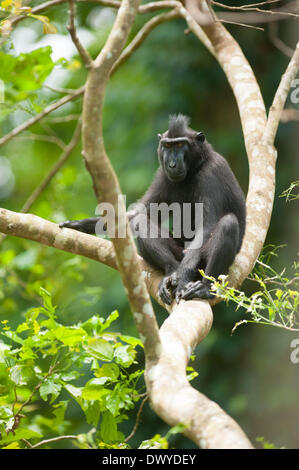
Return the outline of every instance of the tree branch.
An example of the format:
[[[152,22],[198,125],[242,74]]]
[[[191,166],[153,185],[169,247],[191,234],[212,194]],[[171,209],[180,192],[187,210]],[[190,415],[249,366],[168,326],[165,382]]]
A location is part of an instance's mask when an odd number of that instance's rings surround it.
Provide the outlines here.
[[[173,4],[175,7],[179,6],[180,8],[179,14],[173,11],[160,16],[156,16],[143,26],[128,46],[124,49],[122,53],[111,69],[111,76],[131,55],[143,42],[154,28],[160,24],[166,21],[177,18],[179,16],[186,17],[186,21],[190,21],[189,27],[197,35],[210,51],[212,54],[213,52],[208,40],[195,22],[181,5],[179,2],[173,1],[167,3]],[[50,113],[63,106],[63,105],[84,94],[85,88],[85,84],[83,86],[46,107],[42,112],[31,118],[15,128],[0,139],[0,146],[5,144],[24,131],[41,120]],[[55,5],[62,3],[68,0],[56,0]],[[151,12],[152,5],[150,2],[149,4],[145,5]],[[160,4],[165,2],[156,2]]]
[[[9,235],[37,242],[43,245],[61,250],[70,253],[86,257],[87,258],[99,262],[116,270],[118,269],[115,254],[112,243],[108,240],[103,239],[66,228],[62,230],[58,225],[31,214],[24,214],[13,212],[0,207],[0,232]],[[165,306],[157,295],[159,284],[162,278],[162,273],[149,266],[139,255],[138,257],[143,279],[145,280],[148,290],[155,299],[168,310],[170,310],[170,306]]]
[[[244,10],[238,7],[236,7],[238,11],[231,11],[227,12],[223,11],[217,11],[217,17],[222,20],[234,22],[238,24],[240,22],[248,24],[258,24],[275,22],[290,19],[290,16],[294,18],[298,15],[298,3],[294,1],[274,10],[274,14],[269,14],[268,11],[259,12]],[[290,13],[293,15],[287,15],[282,13]]]
[[[143,26],[138,32],[133,39],[129,44],[123,51],[119,58],[114,64],[111,70],[111,75],[132,55],[135,50],[137,50],[144,41],[155,27],[167,21],[180,17],[180,13],[175,9],[169,12],[159,15],[157,15],[152,18],[146,23]]]
[[[146,378],[150,399],[155,410],[168,424],[173,425],[183,421],[188,427],[183,433],[203,448],[251,448],[251,444],[239,427],[219,406],[192,388],[186,378],[186,365],[193,347],[205,338],[212,326],[212,311],[207,301],[193,300],[187,302],[181,301],[179,305],[174,307],[173,312],[164,323],[161,332],[162,347],[157,361],[147,362]],[[0,208],[0,231],[11,235],[30,240],[71,253],[81,255],[111,267],[117,270],[117,264],[112,242],[66,228],[62,230],[55,224],[30,214],[21,214]],[[150,267],[139,257],[139,261],[144,279],[150,292],[157,300],[161,302],[157,296],[158,286],[161,279],[161,274]]]
[[[295,78],[298,72],[299,68],[299,43],[298,41],[296,48],[285,72],[282,77],[269,112],[268,119],[265,131],[264,138],[269,145],[273,145],[275,137],[281,116],[284,107],[292,82]]]
[[[102,50],[93,62],[88,75],[83,103],[83,123],[82,127],[83,145],[83,154],[86,166],[92,178],[94,189],[98,202],[104,201],[114,207],[116,220],[118,220],[117,233],[111,237],[115,252],[119,271],[126,290],[133,315],[141,338],[144,344],[146,360],[150,362],[159,358],[160,346],[159,330],[149,296],[141,272],[136,249],[129,226],[119,184],[116,176],[105,151],[102,132],[102,114],[106,85],[113,67],[119,57],[127,39],[135,18],[139,4],[139,0],[123,0],[110,34]]]
[[[215,56],[225,73],[235,96],[239,110],[250,169],[250,179],[247,197],[247,226],[241,249],[230,270],[229,283],[233,286],[238,286],[245,279],[252,269],[263,245],[270,222],[274,196],[275,174],[275,164],[276,152],[274,148],[266,144],[262,139],[266,124],[266,111],[261,93],[252,70],[238,44],[221,23],[216,23],[202,27],[213,47]]]
[[[34,445],[32,445],[28,446],[32,449],[38,448],[39,447],[43,445],[46,445],[50,443],[66,439],[70,439],[74,440],[78,439],[78,436],[76,435],[61,435],[63,436],[59,436],[41,441]],[[29,444],[28,441],[26,442],[27,446]]]
[[[160,334],[162,345],[162,352],[159,361],[146,369],[146,382],[152,405],[161,418],[171,426],[177,425],[178,421],[187,425],[184,434],[191,439],[201,448],[221,448],[225,449],[252,448],[251,444],[239,426],[215,403],[193,388],[188,381],[186,375],[186,367],[193,348],[203,340],[209,332],[212,325],[213,316],[212,311],[207,301],[201,300],[182,301],[173,310],[171,314],[164,322],[160,330]]]
[[[288,57],[292,58],[294,51],[294,50],[286,45],[278,36],[277,31],[278,33],[278,24],[279,23],[275,22],[268,25],[268,29],[269,37],[274,46]]]
[[[34,190],[28,198],[19,212],[24,213],[28,212],[33,204],[48,185],[53,178],[64,164],[69,157],[76,146],[80,138],[81,132],[81,119],[79,121],[72,138],[68,145],[66,146],[65,150],[61,155],[57,162],[54,164],[49,172],[41,182]],[[3,235],[2,238],[0,236],[0,245],[6,237],[6,235]]]
[[[80,139],[81,131],[81,120],[79,120],[72,138],[68,145],[66,146],[65,150],[61,155],[59,159],[53,165],[49,172],[29,197],[21,209],[20,213],[24,213],[28,212],[33,204],[48,185],[53,178],[61,168],[69,157],[76,146]]]
[[[68,0],[69,6],[69,24],[67,27],[73,42],[76,47],[81,58],[87,69],[91,66],[92,60],[88,52],[84,47],[80,41],[78,36],[77,33],[75,25],[76,7],[74,1],[75,0]]]
[[[13,138],[22,132],[38,122],[46,116],[57,109],[61,107],[65,104],[80,96],[84,93],[84,85],[71,94],[67,95],[51,104],[42,111],[35,116],[26,121],[15,128],[10,132],[1,138],[0,139],[0,146],[5,144]]]
[[[291,108],[286,108],[282,110],[281,117],[280,121],[285,123],[291,121],[299,121],[299,109]]]

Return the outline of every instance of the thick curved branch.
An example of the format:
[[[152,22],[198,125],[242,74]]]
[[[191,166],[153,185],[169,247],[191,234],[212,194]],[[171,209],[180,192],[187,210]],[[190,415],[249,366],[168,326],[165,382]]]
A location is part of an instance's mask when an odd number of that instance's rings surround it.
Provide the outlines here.
[[[178,421],[187,425],[184,434],[191,439],[201,448],[250,449],[252,445],[235,421],[230,417],[214,402],[193,388],[188,381],[186,375],[186,366],[193,348],[203,340],[209,332],[212,325],[213,317],[211,308],[207,301],[199,300],[192,300],[187,302],[181,301],[173,310],[171,314],[164,322],[160,330],[160,334],[162,345],[162,351],[159,361],[146,369],[146,382],[152,405],[161,418],[171,426],[177,425]]]
[[[268,119],[265,131],[264,138],[269,145],[273,145],[275,137],[281,116],[292,82],[295,78],[298,72],[299,68],[299,43],[298,41],[296,48],[285,72],[282,77],[269,112]]]
[[[215,403],[191,387],[186,378],[186,366],[193,347],[205,338],[211,327],[213,318],[211,309],[207,301],[194,300],[189,302],[181,301],[179,305],[174,307],[172,313],[163,325],[160,334],[162,344],[158,360],[147,362],[146,379],[152,405],[158,414],[171,426],[180,422],[185,423],[187,427],[184,433],[202,448],[251,448],[251,444],[237,424]],[[34,215],[16,213],[0,207],[0,231],[6,234],[30,240],[67,252],[83,256],[102,263],[117,270],[117,264],[112,242],[66,228],[62,230],[57,225]],[[139,256],[139,261],[143,277],[152,296],[159,300],[157,296],[158,286],[162,275],[149,266]]]
[[[251,271],[262,248],[269,228],[272,211],[275,189],[275,174],[276,152],[273,144],[281,111],[271,113],[268,123],[264,102],[253,72],[239,45],[221,23],[214,24],[202,27],[212,45],[215,56],[225,73],[236,99],[240,115],[249,165],[249,187],[246,201],[247,211],[247,226],[241,249],[230,270],[229,283],[234,286],[239,286]],[[298,48],[276,93],[277,99],[275,105],[282,109],[290,84],[290,80],[294,77],[295,69],[298,65]],[[200,0],[200,6],[204,4],[206,0]],[[188,0],[193,2],[193,7],[197,4],[194,0]],[[270,137],[269,129],[273,130]]]
[[[119,57],[127,39],[135,18],[139,4],[139,0],[123,0],[118,12],[116,19],[105,45],[90,67],[83,100],[83,123],[82,127],[83,147],[83,154],[86,166],[92,178],[94,190],[98,201],[108,203],[114,208],[116,220],[118,220],[117,232],[111,237],[115,252],[119,271],[126,290],[133,315],[141,338],[144,344],[146,359],[150,362],[159,358],[160,344],[159,330],[146,286],[141,272],[136,249],[129,226],[126,214],[126,209],[122,197],[118,181],[105,150],[102,132],[102,117],[104,97],[107,83],[114,65]]]
[[[112,243],[107,240],[65,228],[62,230],[58,225],[41,218],[35,215],[18,213],[0,207],[0,232],[9,235],[34,241],[44,245],[74,254],[83,256],[106,265],[117,270],[117,264],[115,254]],[[159,301],[157,294],[158,286],[161,279],[161,273],[152,268],[140,257],[138,257],[143,277],[151,294]]]
[[[236,286],[242,283],[252,269],[264,243],[270,222],[274,197],[275,181],[275,166],[276,152],[274,148],[263,141],[263,134],[265,130],[267,119],[265,107],[261,93],[253,72],[240,47],[223,25],[218,23],[202,27],[213,46],[216,58],[224,71],[232,89],[236,99],[240,115],[249,164],[250,174],[249,190],[247,196],[247,223],[245,235],[241,249],[230,271],[229,281],[231,285]]]

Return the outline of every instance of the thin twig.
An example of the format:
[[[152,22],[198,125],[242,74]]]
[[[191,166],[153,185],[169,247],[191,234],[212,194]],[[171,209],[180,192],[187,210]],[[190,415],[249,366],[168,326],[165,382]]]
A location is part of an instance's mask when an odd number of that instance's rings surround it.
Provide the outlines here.
[[[267,5],[280,2],[282,0],[266,0],[266,1],[250,4],[248,4],[240,6],[240,9],[245,9],[257,6],[260,6]]]
[[[278,36],[278,23],[274,22],[273,23],[269,23],[268,29],[269,37],[274,46],[283,53],[287,56],[291,58],[293,56],[294,50],[286,45]]]
[[[89,54],[80,41],[76,30],[75,24],[76,8],[74,0],[70,0],[68,1],[69,5],[69,25],[66,27],[69,32],[73,42],[77,49],[83,61],[83,62],[87,68],[90,68],[92,64],[92,59]]]
[[[21,135],[23,136],[17,136],[17,139],[25,139],[37,141],[37,140],[54,144],[61,148],[63,150],[67,149],[65,144],[62,140],[55,136],[46,135],[40,134],[36,134],[30,133],[32,134]]]
[[[60,88],[51,86],[46,84],[45,87],[46,88],[55,93],[69,94],[73,94],[76,93],[77,90],[73,89]]]
[[[143,42],[154,28],[160,24],[173,19],[180,17],[180,13],[175,9],[170,12],[155,16],[146,23],[143,26],[138,32],[133,39],[129,44],[123,51],[118,59],[115,63],[111,71],[111,76],[119,67],[119,66],[123,64]]]
[[[32,205],[48,185],[53,178],[57,173],[71,154],[73,150],[77,144],[80,138],[81,132],[81,121],[79,121],[72,138],[68,145],[66,146],[65,150],[46,176],[29,197],[23,206],[20,212],[24,213],[28,212]]]
[[[29,441],[24,438],[20,440],[24,443],[25,443],[25,444],[28,448],[32,449],[33,447]]]
[[[62,436],[59,436],[52,438],[44,440],[34,445],[30,445],[30,448],[33,449],[34,449],[43,445],[65,439],[78,439],[78,436],[74,435],[66,435]]]
[[[295,17],[299,17],[299,15],[295,13],[282,11],[281,10],[277,11],[273,10],[266,10],[248,5],[249,6],[229,6],[213,0],[211,0],[211,4],[212,3],[216,6],[227,9],[227,10],[238,11],[244,11],[248,12],[253,11],[265,14],[274,15],[283,15]]]
[[[52,112],[58,109],[67,103],[75,99],[84,94],[85,89],[85,85],[84,85],[78,89],[73,91],[67,95],[48,106],[41,112],[23,123],[1,138],[0,139],[0,146],[5,144],[13,138],[39,121]],[[122,53],[113,68],[112,73],[135,51],[152,30],[156,26],[165,21],[167,21],[178,16],[177,14],[173,13],[173,15],[167,14],[160,20],[154,18],[153,22],[149,21],[149,25],[142,28],[143,32],[137,33],[137,37],[133,39],[132,46],[128,45]],[[157,9],[168,8],[180,6],[180,16],[184,17],[188,23],[188,14],[179,1],[166,1],[164,2],[160,1],[146,4],[141,7],[144,7],[141,12],[150,12],[154,10],[154,6]],[[200,39],[205,43],[207,48],[213,53],[212,49],[208,42],[205,42],[203,37]],[[55,0],[54,3],[55,5],[66,2],[65,1]],[[47,2],[45,5],[51,6],[52,2]],[[119,2],[113,2],[119,6]]]
[[[228,24],[232,24],[236,25],[253,29],[264,31],[264,28],[251,25],[243,23],[231,21],[226,20],[222,19],[218,19],[219,22]]]
[[[79,114],[70,114],[68,115],[55,117],[47,119],[46,122],[50,123],[51,124],[63,123],[73,121],[78,121],[81,115]]]
[[[148,394],[142,401],[140,406],[136,417],[136,421],[134,426],[131,432],[124,440],[126,442],[128,442],[135,434],[138,427],[140,423],[141,415],[143,408],[145,404],[148,399]]]
[[[61,107],[65,104],[80,96],[84,93],[85,86],[83,86],[78,89],[73,94],[65,96],[46,107],[43,111],[39,113],[35,116],[29,119],[15,128],[10,132],[1,138],[0,139],[0,146],[7,143],[13,138],[25,130],[38,122],[46,116],[57,109]]]
[[[276,133],[284,106],[293,80],[296,76],[299,69],[299,41],[292,57],[285,72],[282,77],[279,85],[275,94],[269,113],[265,131],[264,135],[264,139],[268,144],[272,145],[274,141]]]
[[[71,154],[73,150],[77,144],[80,138],[81,132],[81,120],[79,120],[76,128],[72,138],[68,145],[65,146],[65,150],[55,164],[54,164],[49,172],[41,182],[33,191],[27,199],[20,211],[20,213],[27,213],[30,209],[33,204],[45,189],[53,178],[64,164]],[[0,234],[0,245],[7,238],[7,234]]]
[[[41,386],[44,382],[53,372],[57,364],[58,363],[51,365],[48,372],[47,373],[34,388],[28,399],[22,404],[17,412],[14,416],[14,423],[13,423],[11,428],[7,430],[7,434],[11,432],[14,433],[14,430],[19,426],[20,420],[25,416],[21,414],[21,413],[25,406],[27,406],[31,401],[36,392],[40,389]]]
[[[154,12],[162,9],[173,8],[174,5],[171,6],[171,1],[164,0],[162,1],[150,2],[144,5],[140,5],[138,9],[138,13],[145,14],[150,12]],[[51,0],[38,5],[33,8],[30,13],[33,14],[38,14],[52,7],[60,5],[68,2],[70,0]],[[121,1],[117,0],[75,0],[78,2],[82,2],[93,3],[108,7],[113,8],[119,9],[121,5]],[[10,25],[14,26],[21,21],[29,17],[26,15],[20,15],[14,17],[10,19]],[[179,2],[174,0],[173,3],[177,3]]]
[[[242,22],[248,24],[264,23],[268,23],[280,21],[284,21],[290,19],[290,16],[282,14],[286,11],[290,13],[298,14],[298,2],[293,1],[282,7],[276,8],[274,15],[269,15],[267,10],[263,10],[262,12],[258,12],[247,10],[241,10],[231,11],[233,10],[225,11],[217,11],[217,17],[221,19],[229,21]]]
[[[14,415],[14,410],[15,406],[18,401],[17,393],[16,390],[16,386],[14,386],[14,389],[13,387],[15,397],[14,401],[12,405],[12,412]]]

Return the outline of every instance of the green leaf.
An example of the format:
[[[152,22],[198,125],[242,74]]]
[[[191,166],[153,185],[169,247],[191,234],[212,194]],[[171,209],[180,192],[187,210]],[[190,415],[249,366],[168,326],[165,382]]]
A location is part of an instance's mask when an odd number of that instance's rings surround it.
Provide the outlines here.
[[[96,426],[98,422],[100,415],[101,406],[100,405],[100,401],[91,399],[92,400],[87,400],[83,398],[83,388],[75,387],[69,384],[67,384],[63,387],[70,393],[80,406],[84,412],[88,423]]]
[[[123,341],[135,347],[138,345],[142,347],[143,348],[144,346],[141,340],[137,338],[131,336],[125,335],[118,335],[119,338]]]
[[[110,411],[113,416],[115,416],[118,414],[120,403],[120,399],[119,384],[117,384],[114,389],[106,398],[106,408]]]
[[[104,442],[116,441],[118,437],[117,427],[117,423],[116,420],[108,410],[107,412],[103,413],[103,417],[101,423],[100,429],[101,437]]]
[[[43,299],[43,303],[46,310],[46,312],[43,308],[43,312],[47,314],[50,314],[50,316],[54,316],[56,308],[56,307],[53,306],[52,301],[51,295],[47,290],[42,287],[40,287],[40,291],[39,292],[41,296]]]
[[[17,385],[22,386],[20,385],[25,385],[27,384],[31,369],[26,366],[20,365],[14,365],[10,370],[10,379]]]
[[[104,323],[103,328],[103,329],[107,329],[111,324],[114,321],[119,317],[119,315],[118,311],[115,310],[110,314]]]
[[[41,434],[30,429],[21,427],[19,427],[15,430],[14,434],[12,433],[6,434],[8,435],[3,435],[1,441],[1,445],[20,440],[21,439],[23,439],[42,438]]]
[[[13,413],[10,407],[8,406],[0,406],[0,418],[1,420],[5,420],[10,419],[13,415]]]
[[[27,53],[23,53],[15,57],[0,50],[0,61],[1,65],[0,72],[0,78],[5,84],[6,97],[13,101],[18,101],[26,99],[29,93],[40,88],[45,80],[52,70],[54,66],[51,56],[52,51],[50,47],[42,47]]]
[[[24,344],[24,340],[15,333],[16,332],[10,331],[6,331],[2,333],[2,334],[15,342],[22,345]]]
[[[101,410],[99,401],[84,401],[81,406],[84,412],[86,417],[87,423],[93,425],[93,426],[97,426],[100,416],[100,412]]]
[[[51,402],[52,402],[59,396],[62,386],[60,383],[54,382],[54,380],[50,378],[44,381],[39,390],[40,395],[43,400],[47,402],[48,396],[49,395],[51,395]]]
[[[103,385],[107,380],[107,378],[104,378],[100,379],[91,379],[85,386],[82,392],[82,398],[86,400],[97,400],[101,401],[109,392],[109,390],[103,387]]]
[[[86,332],[90,335],[95,334],[100,334],[103,330],[103,319],[96,315],[94,315],[88,320],[82,324],[81,325],[82,328],[84,328]]]
[[[65,414],[69,401],[70,400],[65,400],[67,401],[62,401],[57,404],[53,405],[54,410],[53,411],[55,418],[53,421],[53,426],[56,427],[63,423]]]
[[[6,266],[10,265],[13,260],[14,259],[16,255],[15,251],[10,249],[11,250],[7,250],[2,253],[0,253],[0,260],[1,266]]]
[[[93,357],[97,359],[105,361],[109,361],[113,359],[113,348],[111,344],[107,341],[102,339],[96,338],[89,340],[88,345],[85,345],[84,348],[86,351],[88,353]]]
[[[67,346],[73,346],[77,344],[77,343],[81,343],[86,335],[86,331],[81,328],[73,327],[66,327],[62,326],[57,328],[54,332],[56,338],[60,341]]]
[[[70,384],[65,384],[64,387],[72,396],[76,399],[80,398],[82,395],[82,388],[80,387],[76,387]]]
[[[117,346],[114,351],[114,353],[115,361],[122,366],[126,368],[133,364],[136,355],[136,351],[133,349],[131,345],[117,345]]]
[[[115,381],[118,379],[119,373],[119,368],[116,364],[112,363],[110,364],[105,364],[101,367],[95,370],[94,375],[95,373],[95,376],[100,378],[102,377],[106,377],[110,379],[111,381]]]

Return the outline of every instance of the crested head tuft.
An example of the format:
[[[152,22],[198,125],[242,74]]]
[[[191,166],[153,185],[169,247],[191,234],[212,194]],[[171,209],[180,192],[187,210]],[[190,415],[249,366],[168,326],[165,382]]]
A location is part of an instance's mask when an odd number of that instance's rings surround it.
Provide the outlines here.
[[[189,117],[182,114],[177,114],[179,115],[171,115],[169,118],[169,124],[168,137],[172,138],[184,136],[188,132],[188,128],[190,120],[190,118]]]

